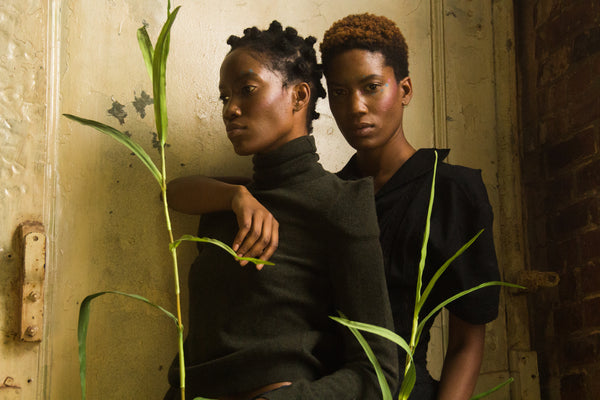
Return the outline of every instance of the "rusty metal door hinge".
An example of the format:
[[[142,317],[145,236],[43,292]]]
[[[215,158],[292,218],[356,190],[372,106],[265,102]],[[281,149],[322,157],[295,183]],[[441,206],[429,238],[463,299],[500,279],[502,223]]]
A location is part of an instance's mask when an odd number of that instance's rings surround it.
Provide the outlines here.
[[[29,221],[20,225],[19,236],[21,247],[22,262],[21,277],[21,319],[20,338],[24,341],[34,342],[42,340],[44,299],[44,287],[46,256],[46,236],[43,225],[39,222],[33,222]]]

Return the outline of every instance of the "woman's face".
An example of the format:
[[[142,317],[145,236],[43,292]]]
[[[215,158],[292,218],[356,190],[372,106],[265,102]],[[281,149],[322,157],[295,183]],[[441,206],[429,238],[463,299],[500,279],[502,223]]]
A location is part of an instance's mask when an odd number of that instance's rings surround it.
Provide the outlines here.
[[[222,114],[228,137],[234,147],[235,152],[240,155],[247,155],[268,152],[293,139],[298,136],[294,125],[293,112],[293,88],[285,86],[280,74],[271,70],[262,62],[257,60],[258,56],[244,48],[240,48],[233,51],[226,56],[221,66],[219,87],[220,97],[223,103],[223,109]]]
[[[381,53],[358,49],[353,49],[342,53],[333,58],[326,72],[329,102],[331,110],[338,126],[348,143],[358,151],[374,149],[382,146],[403,134],[402,127],[403,107],[408,104],[412,95],[411,81],[408,77],[399,82],[395,78],[393,68],[385,64],[385,57]]]

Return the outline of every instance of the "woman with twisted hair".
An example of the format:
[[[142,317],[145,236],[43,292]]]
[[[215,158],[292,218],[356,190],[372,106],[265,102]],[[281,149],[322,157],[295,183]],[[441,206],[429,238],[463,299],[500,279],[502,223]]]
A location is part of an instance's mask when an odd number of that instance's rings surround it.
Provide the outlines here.
[[[372,366],[350,331],[329,318],[339,310],[350,318],[391,328],[393,324],[387,293],[374,204],[372,179],[345,181],[324,170],[319,163],[311,131],[316,101],[326,93],[320,82],[322,72],[316,60],[313,37],[301,38],[293,28],[284,29],[275,20],[268,29],[247,28],[242,37],[231,36],[228,41],[232,48],[221,65],[219,88],[226,132],[238,155],[253,155],[254,175],[246,185],[232,185],[233,191],[198,191],[197,186],[206,179],[196,176],[177,179],[169,185],[169,201],[175,209],[191,213],[226,210],[202,215],[198,233],[230,244],[237,234],[239,221],[231,210],[232,195],[261,202],[275,227],[277,254],[265,254],[265,244],[257,256],[271,259],[276,265],[259,268],[241,268],[228,254],[213,246],[201,245],[189,276],[190,300],[189,332],[185,342],[186,376],[186,394],[228,400],[271,399],[367,400],[380,398],[380,389]],[[398,366],[395,346],[381,337],[367,336],[393,388],[398,378]],[[169,371],[170,390],[164,399],[177,399],[179,391],[178,363],[174,362]],[[200,202],[206,203],[203,210],[194,209]]]

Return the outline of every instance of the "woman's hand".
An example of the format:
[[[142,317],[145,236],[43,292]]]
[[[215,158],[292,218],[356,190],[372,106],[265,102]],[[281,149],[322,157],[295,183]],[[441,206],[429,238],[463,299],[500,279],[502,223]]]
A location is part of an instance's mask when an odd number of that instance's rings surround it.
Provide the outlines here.
[[[235,252],[241,257],[251,257],[263,260],[268,261],[278,247],[279,233],[279,223],[267,209],[251,195],[245,186],[238,186],[238,189],[232,198],[231,205],[232,211],[236,214],[239,230],[233,242],[232,247]],[[263,269],[264,264],[259,264],[255,267],[259,270]],[[245,266],[249,261],[241,260],[240,265]]]

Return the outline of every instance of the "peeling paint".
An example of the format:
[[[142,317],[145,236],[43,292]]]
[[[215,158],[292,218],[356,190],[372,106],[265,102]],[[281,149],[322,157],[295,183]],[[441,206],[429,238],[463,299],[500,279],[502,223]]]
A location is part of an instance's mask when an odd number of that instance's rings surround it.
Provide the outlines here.
[[[139,114],[142,119],[146,116],[145,108],[146,106],[154,104],[153,100],[146,92],[142,90],[140,97],[135,96],[135,92],[134,91],[134,96],[135,100],[131,103],[133,104],[135,108],[137,113]]]
[[[124,109],[125,106],[117,101],[113,101],[112,106],[111,108],[107,110],[107,112],[118,120],[121,125],[123,125],[127,116],[128,115]]]
[[[154,148],[160,151],[160,140],[159,142],[157,133],[152,131],[152,132],[149,133],[152,135],[152,142],[153,148]],[[170,147],[170,144],[166,143],[165,144],[165,148],[168,147]]]

